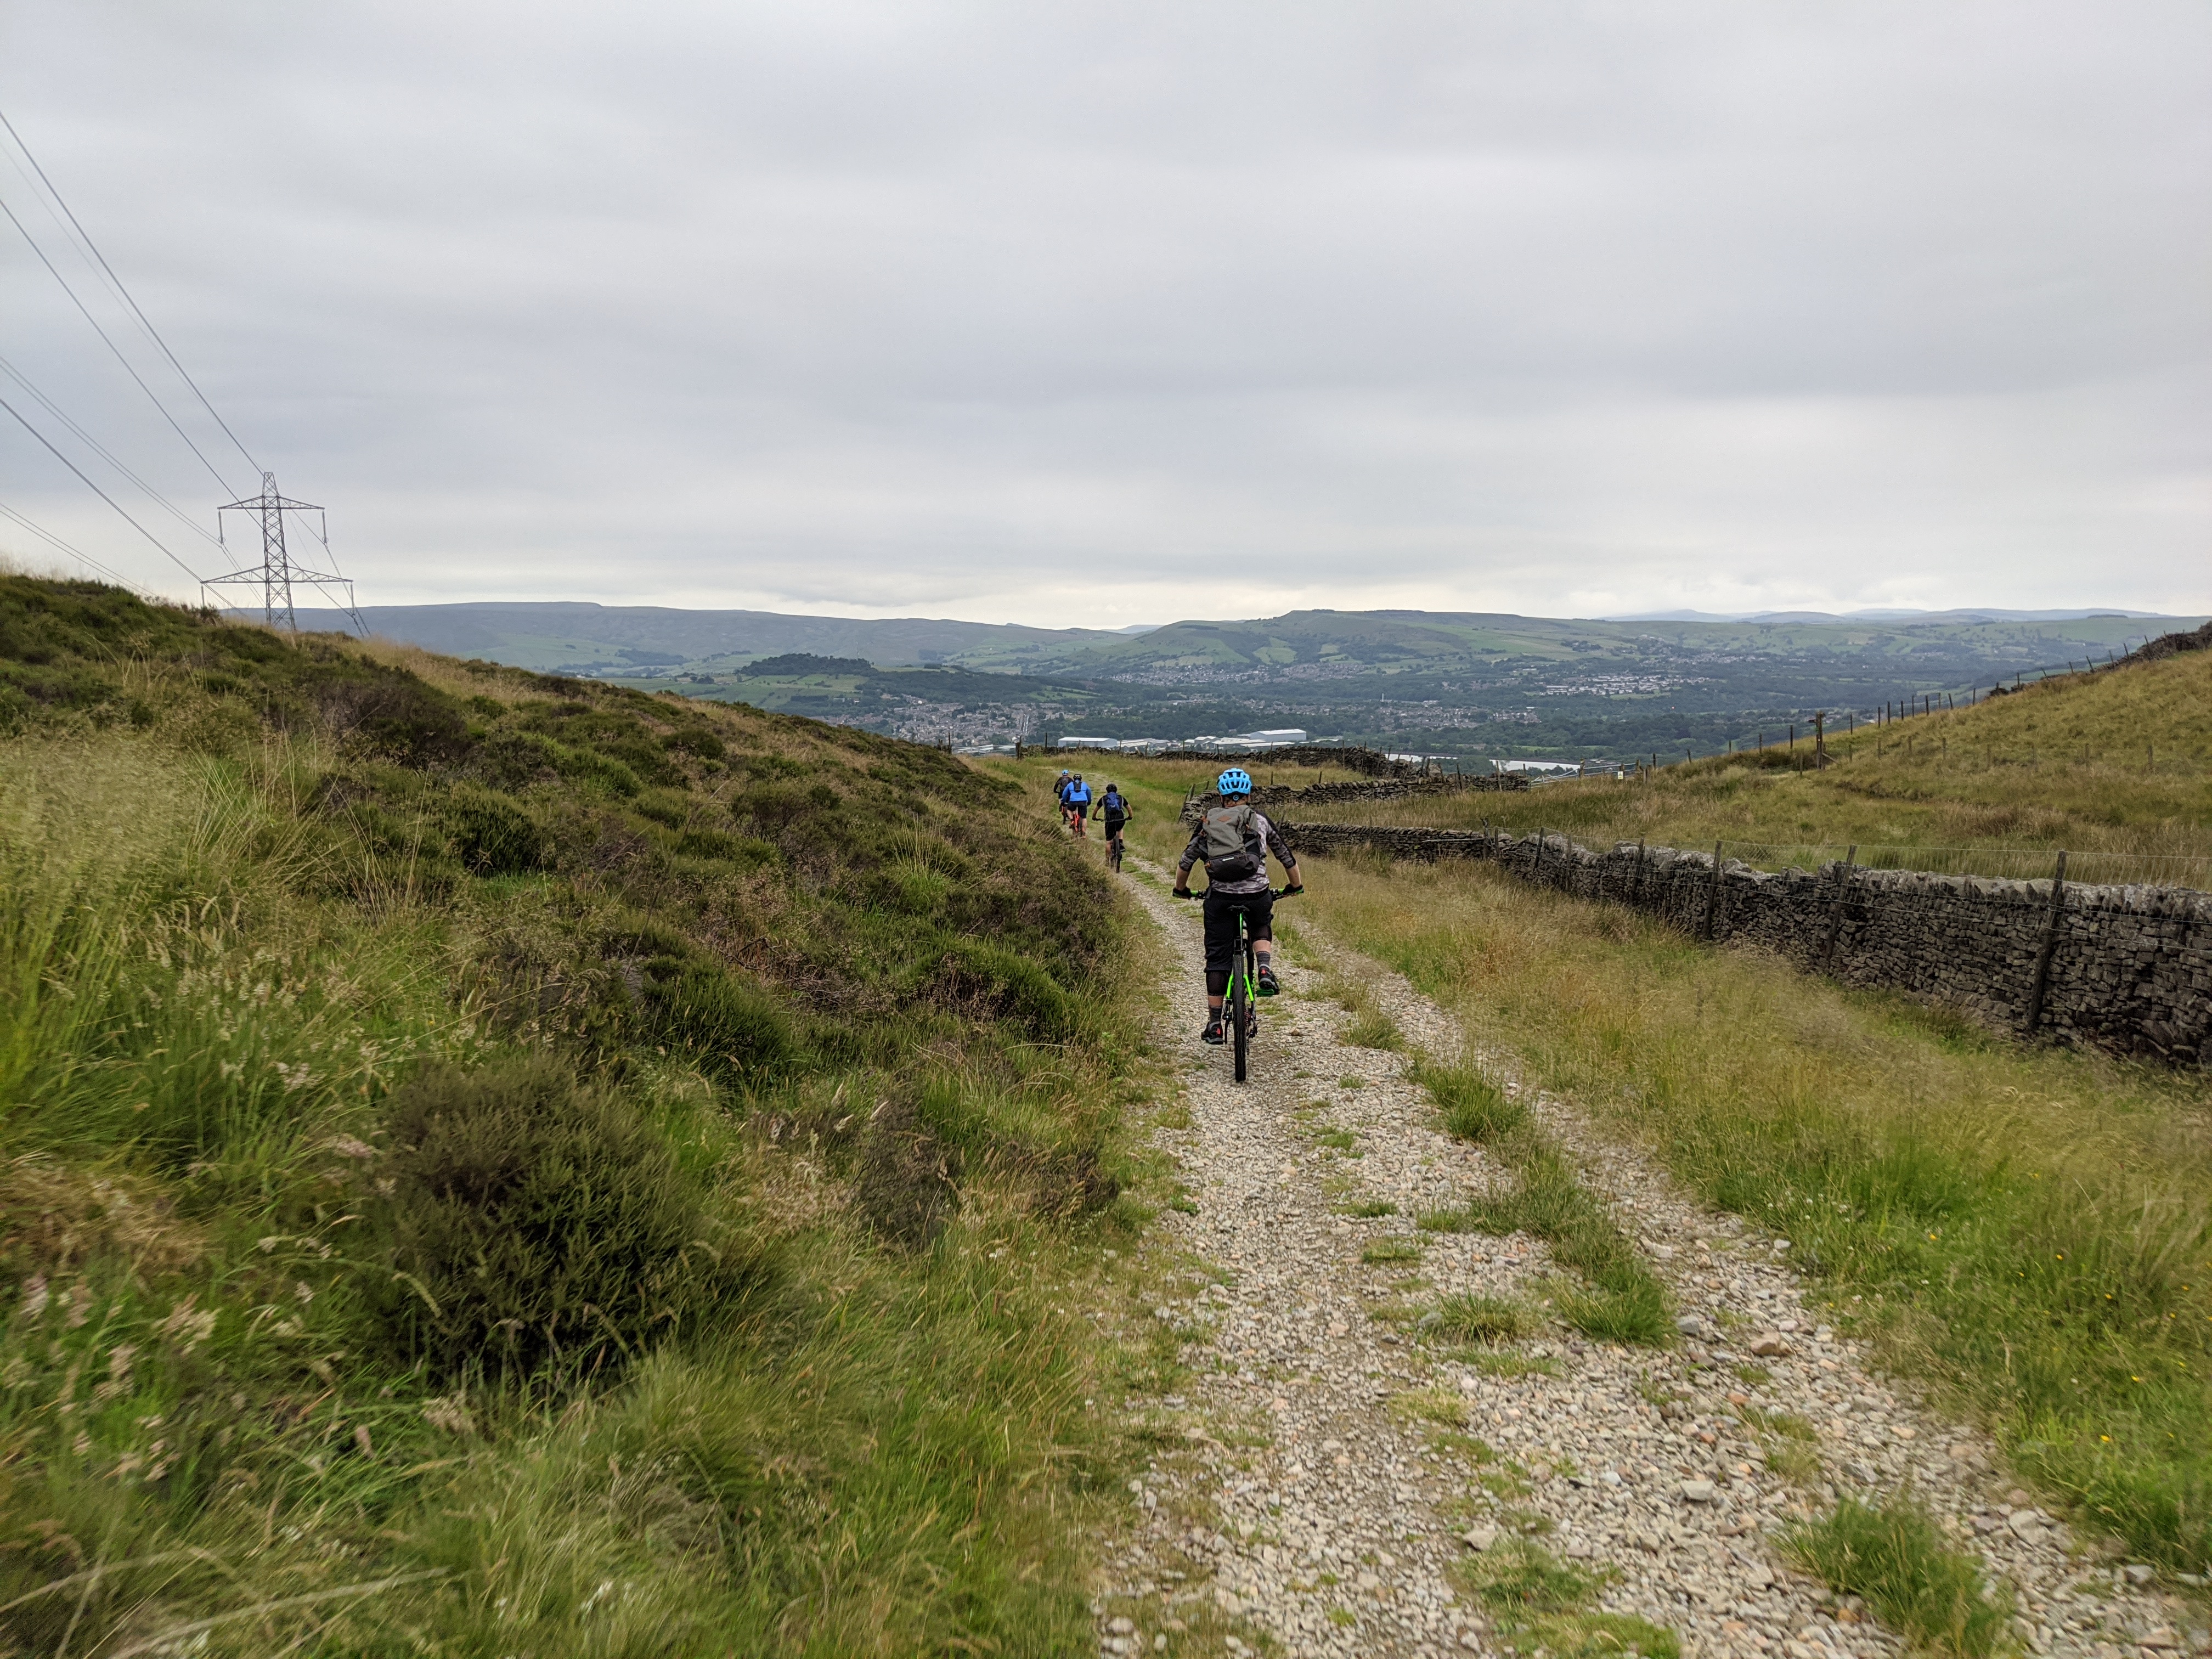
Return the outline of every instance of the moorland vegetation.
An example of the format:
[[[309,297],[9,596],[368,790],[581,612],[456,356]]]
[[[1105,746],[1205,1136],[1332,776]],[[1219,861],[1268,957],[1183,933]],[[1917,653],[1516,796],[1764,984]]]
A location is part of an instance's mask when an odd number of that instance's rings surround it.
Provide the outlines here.
[[[0,578],[0,1653],[649,1654],[1091,1650],[1081,1526],[1121,1455],[1097,1410],[1114,1358],[1069,1303],[1098,1245],[1139,1220],[1118,1123],[1147,1063],[1101,963],[1127,951],[1107,884],[994,780],[939,752],[776,715],[223,622],[94,584]]]

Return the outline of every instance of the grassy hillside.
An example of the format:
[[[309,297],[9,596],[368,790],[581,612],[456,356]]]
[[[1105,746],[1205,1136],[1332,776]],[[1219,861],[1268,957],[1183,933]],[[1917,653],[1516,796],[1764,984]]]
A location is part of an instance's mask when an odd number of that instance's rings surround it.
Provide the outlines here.
[[[942,754],[787,718],[213,623],[94,586],[0,578],[0,1267],[13,1291],[0,1312],[0,1653],[142,1651],[589,1655],[1094,1651],[1077,1526],[1118,1455],[1087,1403],[1107,1394],[1098,1338],[1065,1305],[1100,1238],[1133,1222],[1116,1128],[1135,1055],[1097,968],[1127,959],[1104,883],[992,781]]]
[[[2133,1558],[2202,1574],[2212,1559],[2212,1079],[2084,1053],[2025,1048],[1893,994],[1845,990],[1752,951],[1710,949],[1643,915],[1528,887],[1486,865],[1395,866],[1369,858],[1306,859],[1306,897],[1281,921],[1352,943],[1400,969],[1457,1016],[1470,1037],[1656,1158],[1714,1206],[1752,1217],[1782,1237],[1838,1322],[1876,1340],[1896,1370],[1923,1378],[1997,1436],[2020,1478],[2089,1524],[2119,1534]],[[1134,798],[1132,842],[1163,861],[1180,852],[1182,766],[1108,770]],[[2118,676],[2106,690],[2123,721],[2162,706],[2175,683]],[[2063,692],[1990,714],[2049,720]],[[1528,797],[1489,796],[1487,808],[1529,806]],[[1538,807],[1567,791],[1536,791]]]
[[[1848,842],[1881,863],[2019,875],[2048,874],[2050,850],[2106,855],[2075,863],[2078,879],[2154,880],[2212,887],[2212,653],[2201,653],[2085,678],[2053,679],[1966,709],[1922,716],[1834,741],[1830,769],[1810,772],[1810,743],[1665,767],[1640,781],[1570,780],[1519,795],[1481,795],[1379,809],[1343,808],[1308,817],[1471,828],[1486,820],[1516,830],[1550,826],[1595,846],[1622,840],[1708,848],[1714,840],[1770,844],[1774,864],[1838,854]],[[1978,848],[1978,856],[1940,855],[1929,849]],[[1994,848],[2033,849],[2033,857],[2007,858]],[[1747,845],[1740,854],[1758,862],[1761,849]]]

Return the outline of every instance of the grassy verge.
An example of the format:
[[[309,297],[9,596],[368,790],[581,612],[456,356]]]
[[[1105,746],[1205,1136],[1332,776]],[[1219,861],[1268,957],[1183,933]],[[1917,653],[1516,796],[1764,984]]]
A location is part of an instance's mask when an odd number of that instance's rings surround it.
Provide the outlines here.
[[[1879,1339],[1890,1364],[1932,1380],[1996,1431],[2024,1475],[2119,1534],[2144,1558],[2202,1571],[2212,1558],[2212,1097],[2205,1079],[2070,1053],[2024,1051],[1979,1035],[1964,1021],[1885,994],[1844,992],[1747,953],[1711,951],[1633,914],[1530,890],[1482,868],[1401,868],[1339,859],[1310,872],[1309,902],[1325,923],[1403,971],[1488,1042],[1519,1056],[1531,1081],[1569,1095],[1624,1133],[1642,1139],[1707,1199],[1781,1232],[1843,1322]],[[1505,1201],[1571,1217],[1573,1201],[1539,1183],[1533,1195]]]
[[[292,644],[77,583],[0,584],[0,1650],[583,1654],[1095,1652],[1083,1541],[1129,1455],[1103,1412],[1122,1358],[1079,1311],[1103,1254],[1137,1226],[1121,1085],[1149,1065],[1104,965],[1123,956],[1109,888],[989,781],[943,755],[798,721],[331,641]]]

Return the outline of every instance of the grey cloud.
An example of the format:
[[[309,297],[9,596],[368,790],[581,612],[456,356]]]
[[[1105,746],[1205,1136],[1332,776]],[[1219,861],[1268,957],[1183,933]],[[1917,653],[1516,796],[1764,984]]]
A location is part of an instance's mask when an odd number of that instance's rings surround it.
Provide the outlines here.
[[[2212,274],[2212,16],[2191,5],[1298,7],[248,5],[19,4],[0,21],[0,97],[214,394],[296,492],[328,503],[352,567],[380,600],[506,596],[910,611],[1063,623],[1269,610],[1284,602],[1558,611],[1982,602],[2203,606]],[[0,274],[6,346],[81,417],[173,461],[88,339],[11,252]],[[3,437],[4,498],[122,557],[137,550]]]

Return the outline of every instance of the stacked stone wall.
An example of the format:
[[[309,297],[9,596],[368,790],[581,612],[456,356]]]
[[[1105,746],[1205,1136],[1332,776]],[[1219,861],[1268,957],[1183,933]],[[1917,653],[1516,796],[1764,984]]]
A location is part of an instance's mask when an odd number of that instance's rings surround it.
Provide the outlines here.
[[[1134,751],[1021,744],[1017,745],[1018,757],[1075,757],[1102,764],[1117,757],[1206,761],[1224,765],[1238,762],[1299,769],[1331,767],[1376,778],[1409,778],[1419,775],[1416,763],[1395,759],[1372,748],[1348,745],[1299,744],[1260,750],[1165,748],[1148,756]]]
[[[1364,848],[1407,860],[1484,859],[1519,877],[1580,897],[1628,903],[1697,937],[1753,944],[1848,984],[1894,988],[1955,1007],[1990,1029],[2043,1036],[2179,1063],[2212,1064],[2212,894],[2162,887],[2062,885],[2054,908],[2053,883],[1827,866],[1816,872],[1765,872],[1708,853],[1618,842],[1609,852],[1592,851],[1564,836],[1309,823],[1282,826],[1297,851],[1321,854]]]
[[[1376,803],[1409,798],[1527,790],[1530,786],[1526,777],[1516,773],[1417,776],[1363,781],[1322,782],[1301,787],[1255,786],[1248,799],[1260,807],[1353,802]],[[1204,810],[1220,804],[1218,793],[1206,792],[1193,795],[1185,804],[1182,815],[1186,821],[1194,821]]]

